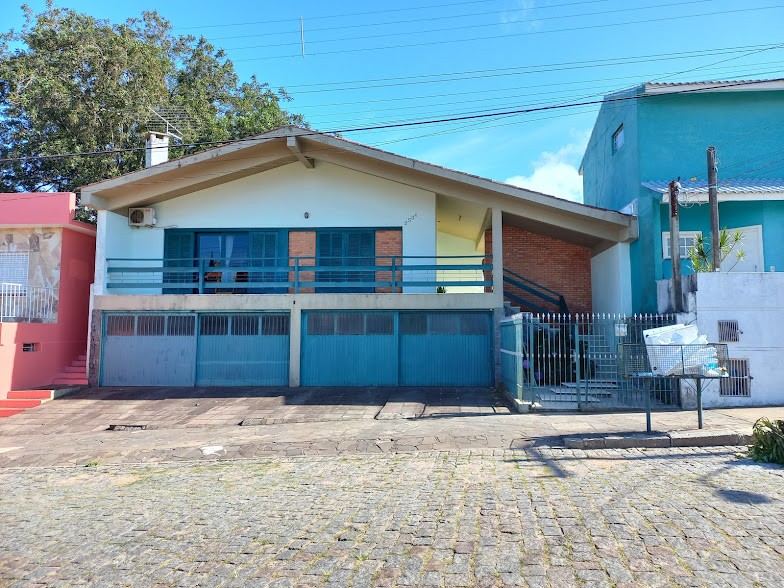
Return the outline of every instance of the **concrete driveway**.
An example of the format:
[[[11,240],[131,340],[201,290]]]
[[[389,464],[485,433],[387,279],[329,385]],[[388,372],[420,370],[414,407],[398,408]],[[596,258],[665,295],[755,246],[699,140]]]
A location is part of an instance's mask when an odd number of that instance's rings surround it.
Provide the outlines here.
[[[349,420],[410,418],[464,415],[509,414],[509,410],[501,398],[489,389],[424,388],[420,389],[380,388],[216,388],[155,387],[151,388],[105,388],[87,389],[57,399],[9,418],[0,420],[0,434],[36,433],[40,434],[103,430],[113,426],[159,429],[248,425],[344,421]]]

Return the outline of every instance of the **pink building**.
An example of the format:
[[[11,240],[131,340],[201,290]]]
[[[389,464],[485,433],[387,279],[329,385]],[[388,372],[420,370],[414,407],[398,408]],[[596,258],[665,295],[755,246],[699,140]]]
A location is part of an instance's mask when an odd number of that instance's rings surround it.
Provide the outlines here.
[[[77,200],[73,193],[0,193],[0,416],[8,416],[14,412],[32,406],[31,402],[12,392],[56,384],[86,384],[84,357],[86,353],[90,290],[94,266],[96,228],[92,225],[73,220]]]

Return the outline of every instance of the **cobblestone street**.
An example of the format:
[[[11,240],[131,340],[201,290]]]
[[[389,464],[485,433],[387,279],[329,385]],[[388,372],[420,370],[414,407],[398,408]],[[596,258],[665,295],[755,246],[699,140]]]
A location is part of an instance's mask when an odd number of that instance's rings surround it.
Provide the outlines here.
[[[575,451],[559,448],[531,447],[518,450],[466,450],[399,454],[284,457],[251,460],[50,468],[8,468],[0,472],[0,585],[207,586],[635,586],[726,586],[735,588],[784,585],[784,468],[757,464],[737,457],[738,448]]]

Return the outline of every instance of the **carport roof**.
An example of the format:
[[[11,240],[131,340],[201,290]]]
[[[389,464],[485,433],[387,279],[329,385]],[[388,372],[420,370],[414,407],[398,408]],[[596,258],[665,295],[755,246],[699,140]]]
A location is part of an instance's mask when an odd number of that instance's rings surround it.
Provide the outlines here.
[[[233,142],[118,177],[85,186],[80,189],[83,204],[98,209],[122,212],[133,206],[148,206],[186,194],[299,161],[308,168],[323,161],[446,196],[459,198],[491,208],[501,208],[505,221],[601,250],[617,242],[627,242],[637,237],[637,221],[635,217],[609,210],[573,202],[399,155],[341,138],[291,125],[279,128],[257,136]]]

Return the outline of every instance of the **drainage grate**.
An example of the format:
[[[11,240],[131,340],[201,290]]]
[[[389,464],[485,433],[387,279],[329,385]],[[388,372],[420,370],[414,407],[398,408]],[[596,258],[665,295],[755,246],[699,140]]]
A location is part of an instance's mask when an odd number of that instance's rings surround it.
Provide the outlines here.
[[[148,430],[156,427],[145,424],[110,424],[107,430],[118,431]]]
[[[728,360],[728,366],[729,377],[720,379],[720,396],[724,396],[747,397],[751,396],[750,385],[751,377],[749,373],[749,360],[732,358]]]

